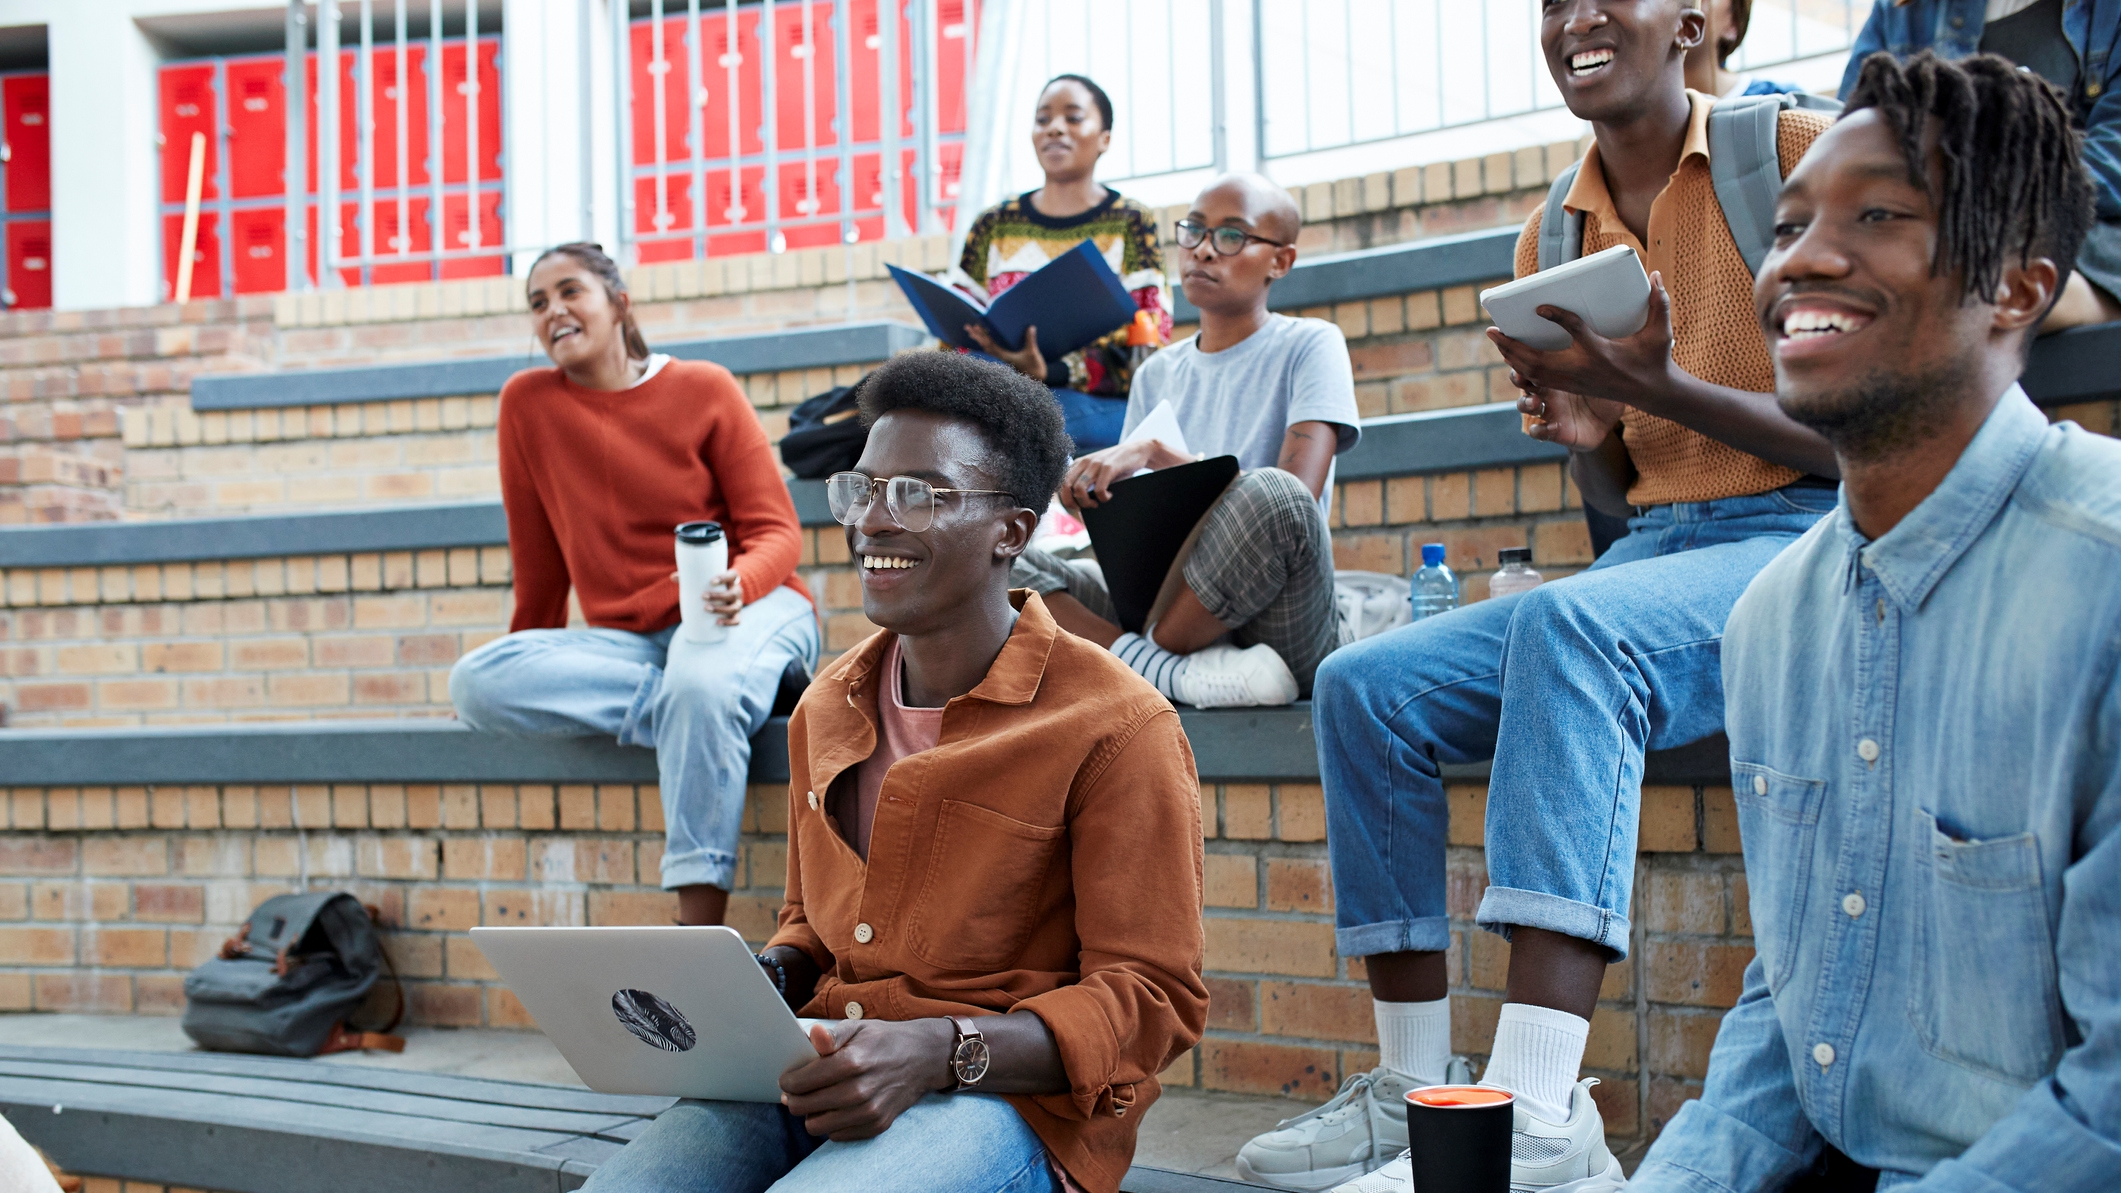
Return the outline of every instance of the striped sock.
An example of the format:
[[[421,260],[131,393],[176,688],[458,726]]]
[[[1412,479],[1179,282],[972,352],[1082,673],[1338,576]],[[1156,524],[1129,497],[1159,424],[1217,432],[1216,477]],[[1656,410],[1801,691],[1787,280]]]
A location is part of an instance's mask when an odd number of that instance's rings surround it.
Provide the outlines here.
[[[1178,700],[1176,685],[1186,666],[1188,658],[1165,650],[1146,637],[1132,633],[1123,633],[1110,645],[1111,652],[1130,668],[1145,678],[1167,699]]]

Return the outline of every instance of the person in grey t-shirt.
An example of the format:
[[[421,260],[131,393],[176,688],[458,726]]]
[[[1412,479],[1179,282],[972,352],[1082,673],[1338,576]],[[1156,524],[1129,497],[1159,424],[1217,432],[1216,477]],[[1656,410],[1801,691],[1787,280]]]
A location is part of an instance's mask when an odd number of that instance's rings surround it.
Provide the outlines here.
[[[1027,551],[1013,569],[1012,583],[1040,591],[1063,628],[1106,646],[1172,700],[1205,707],[1287,704],[1308,691],[1318,664],[1338,643],[1328,523],[1334,457],[1360,437],[1351,366],[1340,329],[1331,323],[1269,313],[1268,287],[1294,264],[1300,216],[1285,190],[1258,175],[1232,174],[1210,183],[1177,227],[1185,295],[1201,312],[1200,333],[1151,357],[1135,375],[1126,418],[1127,433],[1168,402],[1191,455],[1155,439],[1123,444],[1078,459],[1061,485],[1061,500],[1077,510],[1109,498],[1111,484],[1138,473],[1228,454],[1245,470],[1201,520],[1180,560],[1182,585],[1160,607],[1145,635],[1122,632],[1101,579],[1041,551]]]

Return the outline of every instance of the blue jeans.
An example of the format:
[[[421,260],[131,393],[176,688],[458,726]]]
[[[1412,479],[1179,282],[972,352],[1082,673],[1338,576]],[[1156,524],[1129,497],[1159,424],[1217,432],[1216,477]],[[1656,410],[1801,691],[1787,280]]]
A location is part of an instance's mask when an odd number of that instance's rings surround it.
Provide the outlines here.
[[[1070,389],[1056,388],[1051,390],[1064,415],[1066,431],[1074,443],[1075,455],[1080,456],[1116,445],[1122,436],[1127,399],[1096,396]]]
[[[801,1121],[776,1104],[683,1100],[664,1112],[645,1131],[593,1174],[583,1193],[846,1193],[1052,1193],[1059,1188],[1040,1140],[1006,1101],[989,1094],[925,1095],[879,1136],[845,1144],[812,1137]]]
[[[1448,948],[1445,859],[1449,819],[1439,767],[1493,759],[1485,831],[1488,885],[1476,920],[1500,932],[1518,924],[1563,933],[1626,955],[1644,754],[1710,736],[1723,726],[1720,637],[1736,599],[1765,564],[1835,505],[1833,489],[1793,487],[1753,496],[1648,508],[1589,570],[1514,596],[1493,598],[1353,644],[1329,656],[1318,670],[1313,700],[1336,899],[1337,947],[1344,957]]]
[[[698,644],[676,637],[677,625],[648,636],[608,628],[523,630],[486,643],[460,659],[450,673],[450,695],[460,719],[479,731],[530,736],[612,736],[622,745],[655,748],[667,837],[660,878],[665,888],[702,884],[728,889],[732,882],[750,761],[750,739],[765,725],[783,673],[793,659],[814,667],[820,645],[813,606],[785,586],[748,605],[720,643]]]

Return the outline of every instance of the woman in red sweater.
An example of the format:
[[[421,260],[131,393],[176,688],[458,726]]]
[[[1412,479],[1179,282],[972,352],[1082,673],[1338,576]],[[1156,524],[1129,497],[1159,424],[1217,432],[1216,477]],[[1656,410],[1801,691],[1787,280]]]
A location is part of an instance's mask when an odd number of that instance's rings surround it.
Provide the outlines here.
[[[660,881],[678,892],[681,923],[720,924],[733,874],[753,736],[764,726],[784,671],[794,662],[815,666],[820,635],[809,595],[794,572],[801,551],[798,519],[764,430],[732,374],[718,365],[651,354],[630,313],[630,299],[615,264],[594,244],[567,244],[548,251],[533,265],[526,284],[533,331],[555,368],[522,370],[503,386],[498,423],[499,462],[513,568],[515,607],[509,634],[464,655],[451,672],[450,691],[458,715],[476,730],[538,736],[604,735],[656,750],[666,831]],[[703,520],[722,524],[731,561],[702,598],[722,629],[717,641],[695,642],[681,634],[673,532],[678,523]],[[587,627],[568,629],[570,588]]]

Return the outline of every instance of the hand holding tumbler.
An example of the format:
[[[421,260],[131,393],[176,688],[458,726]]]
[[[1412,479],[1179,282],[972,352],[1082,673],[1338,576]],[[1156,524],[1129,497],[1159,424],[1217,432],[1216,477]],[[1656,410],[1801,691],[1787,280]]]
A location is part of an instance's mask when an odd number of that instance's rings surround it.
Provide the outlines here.
[[[726,636],[727,628],[718,624],[715,616],[706,606],[705,595],[712,580],[728,569],[728,545],[720,524],[712,521],[696,521],[677,525],[675,550],[680,592],[681,636],[690,642],[704,644],[719,642]]]

